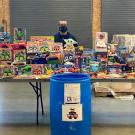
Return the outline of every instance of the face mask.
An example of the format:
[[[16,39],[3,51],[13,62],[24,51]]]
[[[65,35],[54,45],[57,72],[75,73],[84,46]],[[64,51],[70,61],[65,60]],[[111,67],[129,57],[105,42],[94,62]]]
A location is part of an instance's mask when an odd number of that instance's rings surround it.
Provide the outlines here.
[[[67,30],[68,30],[66,26],[61,26],[60,28],[59,26],[59,31],[63,33],[67,32]]]

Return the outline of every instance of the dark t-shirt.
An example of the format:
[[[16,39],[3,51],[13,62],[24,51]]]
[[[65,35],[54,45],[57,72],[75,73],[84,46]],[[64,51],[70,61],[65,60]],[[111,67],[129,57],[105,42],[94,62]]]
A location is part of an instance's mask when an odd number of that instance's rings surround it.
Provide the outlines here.
[[[65,39],[72,39],[76,41],[77,41],[76,38],[70,33],[68,31],[66,35],[61,35],[59,31],[58,34],[57,32],[54,36],[54,41],[57,42],[63,43],[63,47],[65,43],[64,40]],[[76,45],[75,44],[75,46],[76,46]]]

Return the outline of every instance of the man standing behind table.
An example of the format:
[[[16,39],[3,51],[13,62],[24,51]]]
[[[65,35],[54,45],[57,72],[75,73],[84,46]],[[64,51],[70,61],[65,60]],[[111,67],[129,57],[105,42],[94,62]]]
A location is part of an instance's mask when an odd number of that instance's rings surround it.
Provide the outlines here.
[[[54,36],[54,40],[55,42],[59,42],[63,44],[63,48],[64,47],[65,41],[63,40],[68,39],[74,39],[72,40],[77,41],[75,37],[73,37],[75,36],[71,34],[68,30],[67,25],[67,21],[65,20],[60,20],[59,23],[59,30]],[[73,45],[76,47],[78,44]]]

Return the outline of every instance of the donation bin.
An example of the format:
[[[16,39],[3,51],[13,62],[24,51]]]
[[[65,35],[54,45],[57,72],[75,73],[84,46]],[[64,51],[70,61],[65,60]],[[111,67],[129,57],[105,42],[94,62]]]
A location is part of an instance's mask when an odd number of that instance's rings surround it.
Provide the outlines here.
[[[51,77],[50,88],[50,119],[51,131],[51,135],[91,135],[91,85],[90,78],[87,74],[83,74],[67,73],[66,74],[62,74],[54,75]]]

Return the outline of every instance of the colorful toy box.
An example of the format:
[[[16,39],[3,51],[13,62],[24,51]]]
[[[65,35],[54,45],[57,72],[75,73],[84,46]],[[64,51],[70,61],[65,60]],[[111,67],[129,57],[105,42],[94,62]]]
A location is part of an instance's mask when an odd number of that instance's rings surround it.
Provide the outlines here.
[[[0,58],[1,64],[8,64],[12,62],[12,55],[11,48],[8,47],[6,48],[1,47],[0,50]]]
[[[0,32],[0,43],[10,43],[11,42],[11,38],[9,34],[6,32]]]
[[[25,43],[26,41],[26,28],[20,28],[14,27],[14,43]]]
[[[4,78],[12,78],[15,74],[14,75],[14,70],[13,66],[9,65],[2,65],[0,66],[1,68],[1,77]]]
[[[95,51],[98,52],[107,52],[107,48],[108,38],[108,33],[106,32],[97,32],[96,34],[95,47]]]

